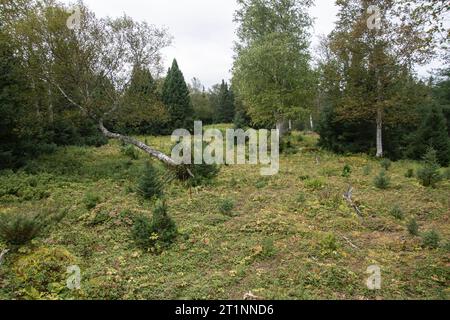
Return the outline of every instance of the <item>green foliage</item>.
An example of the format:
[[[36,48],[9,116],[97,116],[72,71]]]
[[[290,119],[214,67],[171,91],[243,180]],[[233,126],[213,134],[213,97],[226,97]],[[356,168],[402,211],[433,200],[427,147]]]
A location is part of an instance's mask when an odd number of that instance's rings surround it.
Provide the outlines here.
[[[327,254],[334,252],[338,250],[338,243],[335,235],[333,234],[325,234],[320,241],[320,245],[321,251],[322,253]]]
[[[323,180],[319,179],[309,179],[305,181],[305,187],[313,191],[315,191],[323,189],[325,186],[325,184]]]
[[[419,129],[414,135],[413,140],[411,143],[411,150],[409,150],[409,155],[415,159],[419,159],[428,151],[427,148],[433,148],[436,152],[436,158],[438,163],[442,166],[447,166],[450,162],[450,139],[448,134],[447,121],[440,107],[434,105],[429,108],[428,113],[424,119]]]
[[[409,234],[413,236],[418,236],[419,234],[419,226],[416,219],[414,218],[413,218],[409,220],[407,227]]]
[[[347,178],[350,177],[351,173],[352,173],[352,169],[350,165],[346,164],[343,169],[342,176],[343,177]]]
[[[447,168],[444,172],[442,176],[444,178],[442,179],[450,180],[450,168]]]
[[[363,168],[363,175],[367,176],[370,175],[371,171],[372,171],[372,167],[369,165],[365,165]]]
[[[403,220],[404,216],[404,215],[403,211],[399,205],[395,205],[393,209],[390,212],[391,216],[399,220]]]
[[[122,147],[121,148],[121,153],[126,156],[133,160],[135,160],[139,159],[139,153],[134,146],[130,145],[126,145]]]
[[[14,270],[22,288],[22,294],[29,299],[57,299],[61,296],[67,295],[69,290],[66,286],[66,280],[68,276],[67,271],[68,267],[75,264],[76,260],[74,256],[64,248],[40,248],[32,253],[21,258],[15,263]]]
[[[234,209],[235,205],[234,201],[230,199],[222,199],[220,202],[218,207],[221,214],[222,213],[224,215],[231,215],[232,210]]]
[[[384,189],[388,189],[390,185],[390,179],[387,175],[387,171],[383,170],[379,173],[379,175],[375,177],[374,182],[374,184],[376,188],[384,190]]]
[[[405,174],[405,177],[408,178],[413,178],[415,174],[414,169],[410,168],[410,170],[409,168]]]
[[[153,252],[157,252],[171,245],[177,236],[178,234],[176,224],[168,214],[168,209],[165,203],[166,202],[158,201],[153,211],[153,215],[152,219],[145,216],[141,216],[135,219],[132,234],[134,240],[137,245],[142,248]]]
[[[392,164],[392,161],[389,159],[383,159],[380,163],[381,167],[385,170],[387,171],[391,168]]]
[[[437,152],[433,149],[428,149],[427,153],[423,156],[423,166],[418,170],[417,174],[417,178],[421,184],[425,187],[430,187],[435,188],[437,183],[441,181],[442,177],[440,173],[440,167],[438,163],[437,156]]]
[[[439,246],[441,240],[440,235],[434,230],[433,230],[423,233],[422,238],[422,243],[423,247],[433,249],[437,249]]]
[[[248,117],[244,111],[237,111],[233,120],[234,129],[236,130],[240,129],[244,129],[249,126],[249,123],[250,121]]]
[[[280,154],[287,154],[285,155],[295,154],[298,152],[298,148],[295,145],[295,138],[291,135],[293,134],[286,134],[285,136],[281,137],[280,142],[279,148]]]
[[[225,81],[222,81],[216,103],[215,108],[215,112],[214,119],[215,123],[229,123],[233,122],[235,115],[235,108],[234,95],[231,89]]]
[[[147,162],[145,167],[138,182],[137,189],[139,195],[145,199],[149,200],[155,198],[159,198],[163,195],[164,187],[161,175],[157,170],[151,163]]]
[[[194,113],[191,101],[190,100],[189,90],[182,73],[179,68],[177,61],[174,59],[171,67],[169,70],[163,85],[162,92],[162,99],[167,109],[170,116],[170,120],[169,125],[171,130],[183,128],[188,129],[193,126],[192,119]]]
[[[265,258],[269,258],[274,256],[276,253],[276,249],[274,244],[274,240],[271,238],[265,238],[263,241],[262,247],[262,251],[260,255]]]
[[[32,240],[40,234],[45,226],[45,220],[42,212],[38,211],[15,211],[11,212],[3,213],[0,216],[0,239],[12,245],[24,245]]]
[[[84,203],[87,210],[91,210],[95,208],[100,201],[100,197],[97,195],[93,193],[90,192],[86,194],[83,200]]]

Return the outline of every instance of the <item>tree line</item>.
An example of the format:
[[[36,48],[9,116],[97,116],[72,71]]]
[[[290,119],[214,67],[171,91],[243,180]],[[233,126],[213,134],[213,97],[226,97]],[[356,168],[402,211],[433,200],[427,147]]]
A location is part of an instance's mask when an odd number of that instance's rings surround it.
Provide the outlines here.
[[[178,128],[192,128],[194,120],[202,120],[205,124],[234,122],[236,127],[278,127],[283,134],[293,128],[315,130],[320,134],[320,145],[335,152],[346,153],[364,152],[379,157],[419,159],[430,146],[436,151],[441,165],[448,165],[450,158],[450,68],[448,50],[449,30],[444,22],[449,12],[445,1],[427,1],[336,0],[339,12],[335,29],[322,39],[315,53],[311,45],[313,20],[309,13],[313,0],[239,0],[234,19],[238,26],[231,83],[222,82],[207,90],[196,77],[188,85],[175,59],[166,74],[162,66],[161,50],[169,45],[172,39],[166,30],[125,16],[117,18],[98,18],[80,1],[81,20],[79,28],[72,30],[65,25],[71,9],[55,0],[5,0],[0,3],[0,167],[18,167],[29,158],[52,151],[59,145],[102,145],[109,139],[118,139],[137,147],[167,164],[172,165],[171,158],[131,136],[136,135],[166,135]],[[414,68],[443,53],[444,64],[434,77],[424,80],[415,73]],[[379,27],[371,28],[367,22],[371,19],[369,7],[376,5],[382,15]]]

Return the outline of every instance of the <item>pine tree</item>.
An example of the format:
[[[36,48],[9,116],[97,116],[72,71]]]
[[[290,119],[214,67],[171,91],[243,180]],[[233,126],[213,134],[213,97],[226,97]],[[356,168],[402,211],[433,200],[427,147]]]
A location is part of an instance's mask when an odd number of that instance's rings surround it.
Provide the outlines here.
[[[412,145],[412,157],[419,159],[422,155],[426,153],[427,148],[433,148],[436,152],[439,165],[446,166],[450,163],[450,140],[448,134],[447,122],[440,107],[432,106],[414,137]]]
[[[231,123],[234,119],[235,114],[234,95],[231,89],[223,79],[220,86],[220,90],[218,98],[217,107],[215,118],[215,123]]]
[[[170,125],[171,129],[186,128],[192,127],[192,119],[194,112],[190,98],[189,90],[183,75],[178,66],[176,59],[174,59],[172,66],[169,70],[163,86],[162,95],[162,100],[169,112],[170,116]]]

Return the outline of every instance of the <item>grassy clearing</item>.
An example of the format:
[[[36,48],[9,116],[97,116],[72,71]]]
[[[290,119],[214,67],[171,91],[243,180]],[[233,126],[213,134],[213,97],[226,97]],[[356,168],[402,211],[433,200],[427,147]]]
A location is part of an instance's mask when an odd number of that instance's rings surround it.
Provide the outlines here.
[[[340,156],[315,149],[316,135],[304,135],[304,139],[294,139],[299,152],[282,156],[280,175],[261,178],[258,166],[223,166],[218,179],[210,186],[193,188],[190,193],[180,182],[172,182],[166,190],[169,213],[176,222],[180,235],[172,246],[158,255],[143,251],[133,242],[131,232],[134,218],[143,214],[151,215],[152,204],[137,195],[136,183],[148,159],[144,154],[130,157],[116,141],[100,148],[69,147],[31,162],[20,172],[0,172],[0,208],[3,213],[49,207],[67,211],[64,217],[30,244],[7,254],[0,268],[0,298],[110,299],[241,299],[249,291],[262,299],[448,299],[450,292],[449,220],[450,216],[450,181],[441,182],[436,189],[422,187],[415,178],[408,178],[407,169],[418,169],[419,163],[407,161],[393,163],[389,169],[390,185],[386,190],[375,188],[373,181],[382,168],[378,161],[363,155]],[[22,261],[43,248],[59,248],[67,261],[75,261],[82,271],[82,290],[72,291],[50,284],[44,292],[36,292],[18,267]],[[413,217],[417,222],[420,234],[434,230],[440,235],[441,242],[438,249],[424,247],[420,236],[411,236],[407,226]],[[382,269],[382,291],[369,291],[365,284],[367,267],[377,263]],[[154,146],[169,152],[171,144],[169,137],[142,137]],[[350,184],[354,187],[353,199],[364,215],[359,217],[342,197]],[[0,252],[6,245],[0,243]]]

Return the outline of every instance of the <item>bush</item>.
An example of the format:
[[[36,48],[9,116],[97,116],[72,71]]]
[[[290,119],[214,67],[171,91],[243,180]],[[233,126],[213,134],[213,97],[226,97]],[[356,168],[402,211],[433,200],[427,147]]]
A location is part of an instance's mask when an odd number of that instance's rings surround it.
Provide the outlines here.
[[[224,199],[220,201],[219,206],[219,212],[225,215],[230,215],[232,210],[234,209],[235,205],[234,201],[233,201],[230,199]]]
[[[447,168],[444,172],[442,176],[443,179],[450,180],[450,168]]]
[[[220,166],[215,164],[207,164],[203,162],[203,164],[194,164],[195,154],[194,155],[195,150],[193,146],[191,149],[191,154],[192,164],[187,164],[179,165],[175,167],[175,174],[178,179],[185,182],[189,187],[197,187],[197,186],[210,184],[218,175],[220,171]],[[204,143],[203,148],[206,148],[206,143]]]
[[[437,154],[435,150],[429,149],[423,158],[424,162],[423,167],[419,169],[417,173],[417,177],[420,183],[425,187],[430,187],[435,188],[437,183],[441,181],[442,177],[440,173],[440,167],[437,160]]]
[[[264,257],[269,258],[275,255],[276,251],[273,239],[269,238],[265,238],[263,242],[261,256]]]
[[[346,164],[343,169],[342,176],[342,177],[346,177],[346,178],[350,177],[352,170],[350,165]]]
[[[24,290],[26,298],[37,299],[54,299],[65,290],[67,291],[66,282],[68,276],[67,272],[67,268],[75,263],[76,260],[72,254],[66,250],[61,248],[40,248],[31,254],[19,259],[16,263],[14,269],[17,276],[22,287],[27,288]]]
[[[383,159],[380,163],[381,167],[385,170],[387,171],[391,168],[392,164],[392,161],[388,159]]]
[[[422,235],[422,241],[423,247],[432,249],[436,249],[439,247],[440,241],[441,240],[439,235],[436,231],[432,230],[427,232]]]
[[[148,200],[155,198],[160,198],[163,194],[163,184],[160,173],[156,170],[154,166],[149,163],[147,163],[141,177],[138,182],[137,190],[139,195]]]
[[[100,201],[100,197],[99,196],[92,193],[87,193],[84,198],[83,201],[87,210],[91,210],[95,208],[99,202]]]
[[[387,175],[385,170],[382,170],[376,178],[375,176],[374,183],[375,187],[376,187],[383,190],[389,188],[390,184],[390,179]]]
[[[367,176],[370,175],[371,171],[372,171],[372,167],[370,165],[366,165],[365,167],[364,165],[363,171],[363,175]]]
[[[152,220],[144,216],[140,216],[135,220],[132,235],[134,240],[139,247],[149,250],[153,252],[157,252],[171,245],[178,234],[177,228],[175,223],[167,212],[167,205],[163,202],[159,201],[156,205],[153,211],[153,215]]]
[[[408,169],[406,173],[405,172],[405,177],[408,178],[413,178],[414,176],[414,169],[410,169],[412,168]]]
[[[294,139],[292,135],[292,134],[289,133],[282,137],[281,136],[279,150],[280,154],[284,154],[289,155],[296,154],[298,151],[294,144]]]
[[[139,159],[139,153],[135,148],[134,146],[130,145],[124,145],[126,146],[122,146],[121,151],[122,154],[132,159],[132,160],[136,160]]]
[[[409,234],[413,236],[418,236],[419,234],[419,226],[415,218],[413,218],[408,222],[408,226],[407,226]]]
[[[42,212],[32,212],[19,211],[15,212],[11,212],[0,214],[0,238],[7,243],[13,245],[22,245],[27,243],[39,235],[45,226]]]
[[[399,220],[403,220],[404,216],[404,214],[401,208],[397,205],[391,210],[390,215]]]

